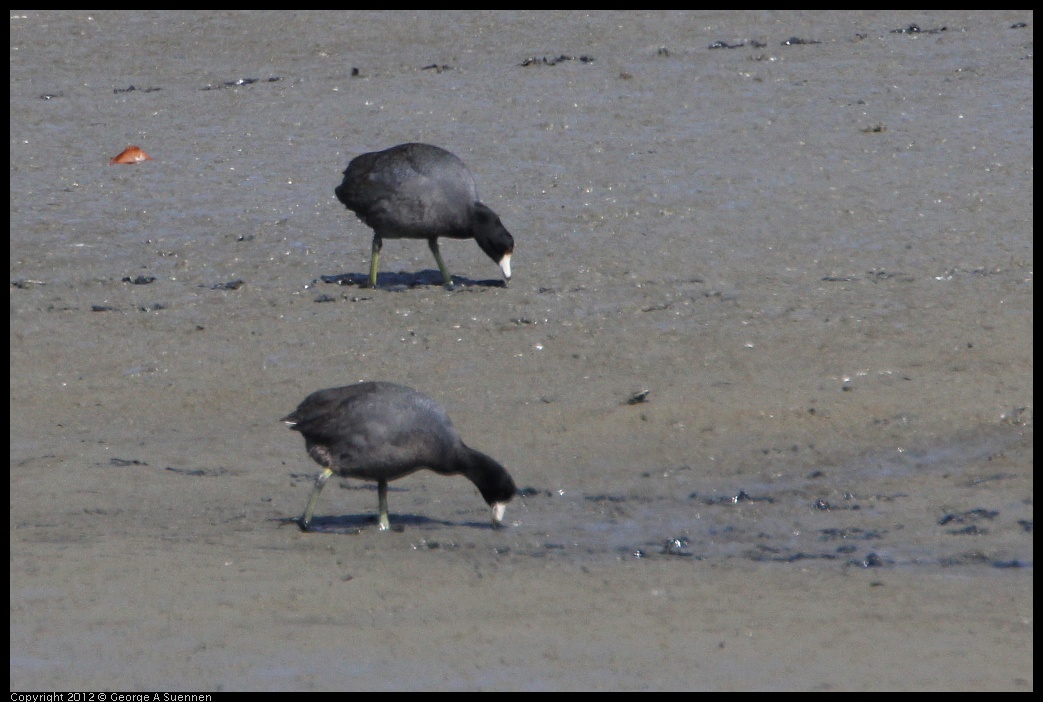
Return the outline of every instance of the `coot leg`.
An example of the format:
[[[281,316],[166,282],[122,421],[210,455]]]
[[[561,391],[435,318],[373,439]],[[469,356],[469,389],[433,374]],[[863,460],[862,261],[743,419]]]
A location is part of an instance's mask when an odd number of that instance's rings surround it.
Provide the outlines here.
[[[390,529],[387,494],[388,492],[388,482],[385,478],[378,480],[378,497],[380,517],[379,518],[379,527],[382,532]]]
[[[441,257],[437,238],[432,238],[428,240],[430,249],[435,258],[443,278],[443,285],[447,288],[452,288],[452,281],[451,276],[446,265]]]
[[[382,245],[382,238],[375,236],[372,243],[372,253],[370,275],[370,288],[377,288],[377,278],[379,262],[379,256]]]

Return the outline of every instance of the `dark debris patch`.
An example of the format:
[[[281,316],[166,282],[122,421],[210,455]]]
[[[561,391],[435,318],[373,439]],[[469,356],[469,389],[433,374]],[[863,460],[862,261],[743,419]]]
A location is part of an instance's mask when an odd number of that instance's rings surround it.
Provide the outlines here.
[[[961,524],[973,522],[978,522],[982,520],[992,521],[999,515],[998,510],[987,510],[982,507],[962,512],[946,514],[938,520],[938,524],[943,526],[952,523]]]
[[[452,70],[451,66],[443,64],[430,64],[422,67],[420,70],[433,70],[437,73],[440,74],[448,70]]]
[[[219,476],[228,473],[227,469],[221,467],[214,469],[192,469],[173,467],[169,466],[164,469],[177,474],[195,477],[206,476]]]
[[[1001,422],[1014,426],[1027,426],[1033,423],[1033,412],[1026,407],[1015,407],[1011,411],[1001,415]]]
[[[705,560],[704,556],[696,555],[690,551],[690,543],[687,537],[668,538],[654,546],[650,542],[648,547],[622,547],[617,550],[623,556],[637,560],[653,559],[663,556],[671,558],[684,558],[698,561]]]
[[[856,527],[850,528],[836,528],[820,529],[820,541],[849,540],[875,540],[883,538],[882,533],[872,530],[867,530]]]
[[[651,391],[648,389],[643,389],[632,394],[623,404],[630,405],[634,405],[648,402],[648,397]]]
[[[110,465],[118,467],[137,466],[148,466],[148,463],[137,459],[124,459],[116,457],[112,457],[109,461]]]
[[[619,503],[626,502],[627,500],[626,496],[602,494],[603,495],[590,495],[584,496],[584,500],[601,503],[599,502]]]
[[[861,509],[861,505],[857,503],[851,504],[835,504],[821,498],[812,503],[812,508],[821,511],[857,511]],[[854,500],[854,496],[846,493],[843,498]]]
[[[812,553],[801,551],[788,553],[780,549],[763,545],[758,545],[755,550],[748,551],[744,554],[746,558],[752,561],[761,562],[766,561],[771,562],[792,563],[807,560],[837,560],[837,555],[833,553]]]
[[[786,46],[805,45],[820,44],[823,42],[817,40],[813,40],[805,39],[794,36],[782,42],[781,41],[781,45]]]
[[[525,67],[536,65],[543,65],[552,66],[565,61],[577,60],[584,64],[595,62],[594,58],[586,55],[582,55],[578,57],[569,56],[564,54],[557,57],[531,57],[526,59],[518,65]]]
[[[890,33],[897,34],[937,34],[949,30],[945,26],[937,28],[927,29],[923,29],[915,23],[905,27],[891,30]]]
[[[663,555],[683,557],[692,557],[694,554],[689,550],[690,543],[688,538],[684,537],[675,537],[666,540],[663,544],[660,553]]]
[[[881,269],[866,271],[866,277],[874,282],[881,281],[894,280],[898,282],[903,282],[907,283],[915,281],[915,277],[906,273],[898,272],[891,272]]]
[[[362,274],[350,273],[345,274],[331,275],[323,275],[319,277],[323,283],[341,285],[357,285],[362,286],[369,279]]]
[[[91,312],[102,312],[117,311],[117,308],[109,305],[91,305]]]
[[[977,536],[987,534],[989,530],[979,527],[976,523],[959,529],[948,530],[947,533],[955,535],[964,535]]]
[[[130,283],[134,285],[146,285],[150,284],[156,280],[156,276],[149,276],[139,275],[135,277],[126,276],[121,279],[121,282]]]
[[[458,550],[462,548],[461,544],[455,541],[442,542],[435,540],[422,539],[420,543],[421,546],[430,550]]]
[[[128,88],[116,88],[113,90],[114,94],[120,94],[132,92],[138,92],[149,93],[159,91],[162,89],[157,87],[137,88],[131,84]]]
[[[702,497],[696,492],[691,493],[688,497],[689,500],[700,499],[707,505],[729,504],[752,503],[762,502],[772,504],[775,502],[775,498],[768,496],[753,496],[741,489],[736,494],[731,496],[709,497]]]
[[[1012,473],[996,473],[991,475],[975,477],[967,481],[966,484],[971,487],[990,482],[1017,478],[1018,476]]]
[[[974,551],[951,556],[940,559],[939,564],[944,567],[971,565],[989,565],[993,560],[987,555],[978,551]]]
[[[742,48],[745,44],[745,42],[740,42],[736,44],[729,44],[723,40],[719,40],[712,43],[707,48],[711,50],[718,49],[733,49]]]
[[[246,283],[242,279],[237,279],[232,281],[222,283],[218,283],[210,286],[210,289],[215,290],[237,290]]]
[[[893,565],[893,561],[883,559],[875,553],[869,553],[862,561],[851,561],[850,563],[859,567],[868,569],[869,568],[882,567],[885,565]]]
[[[226,81],[220,85],[209,84],[200,89],[204,91],[216,90],[228,87],[240,87],[250,85],[261,82],[261,79],[255,78],[241,78],[236,80]],[[263,82],[271,83],[281,81],[282,77],[272,76]]]

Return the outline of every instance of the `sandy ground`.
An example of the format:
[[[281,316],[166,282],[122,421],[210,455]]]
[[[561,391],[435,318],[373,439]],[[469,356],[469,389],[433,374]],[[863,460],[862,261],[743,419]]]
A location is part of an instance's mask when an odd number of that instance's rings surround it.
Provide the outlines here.
[[[403,14],[11,11],[11,690],[474,689],[1033,689],[1032,13]],[[412,384],[445,405],[466,442],[505,463],[523,492],[507,509],[506,529],[490,529],[485,505],[469,482],[421,472],[391,485],[391,533],[376,530],[374,486],[334,479],[319,502],[314,534],[295,528],[317,469],[280,419],[312,390],[367,379]],[[350,157],[406,141],[432,142],[459,154],[517,242],[511,287],[494,285],[498,270],[471,241],[441,246],[457,286],[446,291],[422,242],[387,242],[378,291],[352,285],[367,273],[371,233],[332,197]],[[155,157],[133,167],[107,165],[129,143]]]

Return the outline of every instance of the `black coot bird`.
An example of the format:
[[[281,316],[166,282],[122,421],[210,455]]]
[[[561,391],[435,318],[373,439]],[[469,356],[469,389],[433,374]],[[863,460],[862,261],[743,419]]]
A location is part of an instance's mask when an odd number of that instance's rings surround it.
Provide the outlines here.
[[[445,411],[430,398],[411,388],[387,382],[364,382],[353,385],[316,391],[307,397],[296,410],[282,420],[304,436],[308,454],[325,469],[319,474],[299,526],[306,532],[310,526],[314,508],[324,484],[332,474],[378,482],[380,530],[389,529],[387,498],[388,482],[426,468],[442,475],[463,475],[473,482],[492,509],[494,526],[500,523],[507,503],[516,493],[515,483],[503,466],[490,457],[464,445]]]
[[[351,161],[345,171],[342,184],[335,189],[336,197],[374,231],[369,286],[376,288],[379,257],[383,239],[426,239],[435,258],[446,286],[452,286],[451,276],[439,252],[438,238],[474,239],[485,253],[500,266],[507,283],[511,278],[510,260],[514,245],[513,238],[492,210],[478,201],[473,177],[463,162],[447,150],[428,144],[406,143],[381,151],[362,154]]]

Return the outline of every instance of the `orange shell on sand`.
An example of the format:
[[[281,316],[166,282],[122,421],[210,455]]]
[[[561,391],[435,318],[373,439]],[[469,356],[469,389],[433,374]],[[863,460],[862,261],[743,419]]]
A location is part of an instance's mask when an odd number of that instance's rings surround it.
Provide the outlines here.
[[[148,160],[154,160],[148,154],[137,146],[129,146],[118,155],[110,159],[110,165],[123,164],[133,164]]]

